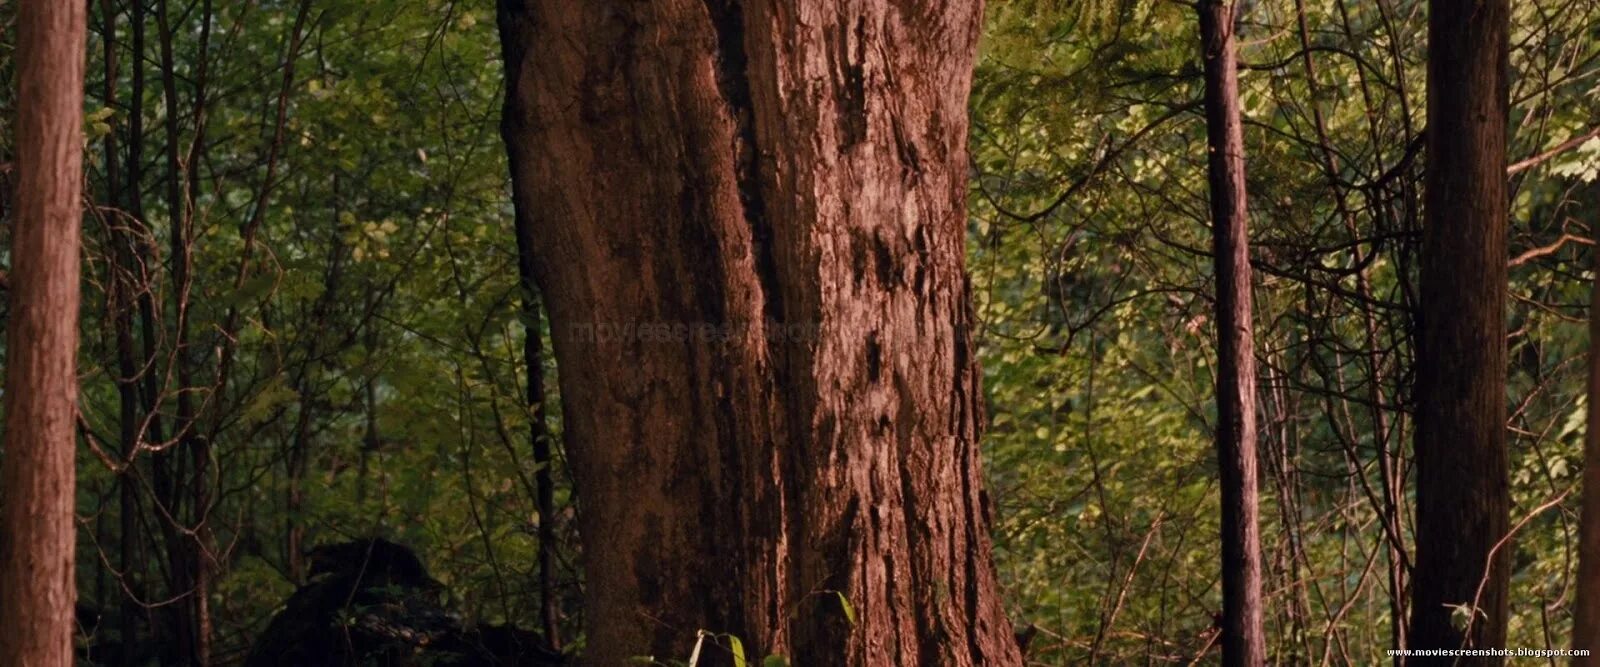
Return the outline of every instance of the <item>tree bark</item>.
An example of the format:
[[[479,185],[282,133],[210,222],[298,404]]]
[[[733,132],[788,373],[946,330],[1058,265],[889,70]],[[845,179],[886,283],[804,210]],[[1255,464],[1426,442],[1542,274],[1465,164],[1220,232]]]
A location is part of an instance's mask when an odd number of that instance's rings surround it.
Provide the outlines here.
[[[1505,167],[1508,99],[1507,70],[1509,11],[1507,0],[1436,1],[1430,2],[1425,215],[1417,354],[1415,457],[1417,474],[1416,558],[1410,638],[1410,648],[1503,647],[1506,631],[1509,542],[1509,499],[1505,437],[1506,405],[1506,340],[1505,336],[1507,200]]]
[[[982,407],[964,262],[967,101],[982,3],[915,3],[887,0],[655,0],[501,0],[499,16],[509,89],[503,123],[518,210],[531,216],[534,275],[548,306],[560,382],[568,459],[580,489],[589,664],[624,664],[633,655],[684,660],[701,630],[738,635],[750,660],[777,653],[796,665],[1017,665],[1021,660],[998,599],[978,457]],[[700,659],[727,665],[731,640],[718,635]]]
[[[1600,659],[1600,406],[1595,403],[1600,400],[1600,354],[1594,346],[1600,340],[1600,274],[1597,273],[1592,285],[1588,329],[1590,343],[1587,366],[1587,418],[1585,438],[1582,501],[1579,529],[1579,563],[1576,584],[1572,646],[1573,650],[1589,650],[1589,658],[1574,658],[1573,665],[1592,664]],[[1594,271],[1600,271],[1600,245],[1592,253]],[[1600,201],[1600,184],[1590,189],[1596,195],[1592,201]]]
[[[1223,663],[1231,666],[1262,665],[1266,659],[1262,629],[1261,580],[1258,515],[1256,389],[1245,169],[1237,73],[1234,1],[1204,0],[1198,6],[1204,70],[1208,176],[1213,229],[1213,252],[1216,286],[1217,372],[1216,381],[1217,423],[1215,441],[1221,484],[1221,564],[1223,591],[1222,637]]]
[[[0,488],[6,494],[0,512],[0,619],[0,665],[45,666],[73,664],[75,522],[74,518],[76,382],[82,178],[82,116],[86,37],[86,3],[49,0],[24,0],[17,5],[17,199],[11,254],[12,264],[5,386],[5,454],[0,469]]]

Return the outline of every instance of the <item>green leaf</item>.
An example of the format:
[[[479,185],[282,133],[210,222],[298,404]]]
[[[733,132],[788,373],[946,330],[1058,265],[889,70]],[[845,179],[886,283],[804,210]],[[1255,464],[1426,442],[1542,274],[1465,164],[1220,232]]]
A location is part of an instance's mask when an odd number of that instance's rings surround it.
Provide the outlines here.
[[[768,655],[763,660],[762,667],[790,667],[790,664],[786,657],[779,655]]]
[[[726,635],[730,643],[730,649],[732,654],[735,667],[746,667],[747,663],[744,648],[740,639],[731,633]]]
[[[855,626],[857,622],[856,613],[853,606],[850,602],[845,594],[841,591],[834,591],[839,601],[845,615],[851,626]]]

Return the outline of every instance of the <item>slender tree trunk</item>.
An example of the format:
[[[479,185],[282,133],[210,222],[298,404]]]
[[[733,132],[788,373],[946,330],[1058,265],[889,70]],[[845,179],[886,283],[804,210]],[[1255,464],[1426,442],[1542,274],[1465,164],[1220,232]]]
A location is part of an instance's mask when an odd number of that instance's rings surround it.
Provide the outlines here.
[[[119,503],[118,595],[120,602],[116,625],[120,642],[125,647],[139,645],[140,585],[137,578],[139,533],[138,512],[138,492],[134,463],[136,459],[140,428],[140,404],[137,385],[138,364],[134,347],[131,313],[133,289],[127,276],[133,265],[130,242],[120,219],[115,221],[109,234],[113,257],[106,282],[112,295],[112,318],[117,366],[116,384],[119,397],[119,440],[123,465],[117,476]],[[103,104],[107,107],[116,107],[118,77],[118,54],[116,38],[117,14],[112,0],[101,0],[100,9],[103,26],[104,51]],[[104,139],[105,202],[114,209],[122,199],[117,132],[108,132]],[[134,665],[134,651],[124,649],[119,653],[119,664],[123,667]]]
[[[1600,406],[1595,403],[1600,400],[1600,353],[1594,346],[1600,339],[1600,273],[1597,273],[1592,287],[1589,320],[1588,382],[1587,386],[1588,406],[1585,440],[1582,507],[1579,528],[1579,563],[1576,587],[1572,648],[1576,650],[1589,650],[1589,658],[1574,658],[1573,664],[1586,665],[1600,662]],[[1594,271],[1600,272],[1600,244],[1592,251]],[[1596,195],[1600,195],[1600,184],[1591,189]]]
[[[519,200],[515,202],[515,223],[525,336],[524,353],[527,381],[527,399],[533,411],[530,434],[534,460],[537,470],[535,474],[536,506],[539,517],[538,538],[539,542],[538,563],[540,597],[541,625],[547,643],[558,651],[561,645],[559,628],[561,613],[554,568],[556,542],[554,507],[554,485],[551,435],[549,431],[543,358],[542,308],[534,275],[533,215],[526,202]]]
[[[176,476],[171,498],[174,520],[183,520],[176,510],[186,490],[191,501],[190,524],[179,541],[169,544],[169,559],[175,567],[189,570],[182,578],[190,584],[188,593],[175,604],[183,636],[192,638],[183,659],[187,664],[210,665],[209,570],[207,539],[210,531],[203,519],[207,501],[205,473],[209,459],[207,440],[193,432],[194,411],[190,391],[194,381],[187,358],[188,326],[187,318],[190,265],[188,226],[190,222],[184,184],[187,173],[180,161],[179,103],[170,12],[167,0],[157,0],[157,18],[162,90],[165,107],[164,122],[166,137],[166,201],[170,223],[169,246],[175,337],[173,360],[178,381],[173,430],[180,452],[188,454],[194,470],[192,477]],[[170,463],[181,466],[182,456],[173,456]]]
[[[293,377],[292,385],[299,398],[299,408],[286,461],[288,480],[286,511],[285,547],[290,579],[303,584],[307,575],[305,509],[306,494],[305,485],[309,475],[317,424],[317,384],[324,367],[324,339],[329,335],[330,321],[342,289],[346,248],[343,240],[348,231],[341,226],[331,228],[322,284],[323,291],[313,305],[303,329],[311,332],[305,345],[305,355]],[[331,185],[335,200],[339,202],[340,180],[336,175]],[[338,219],[341,208],[336,204],[333,218]]]
[[[82,169],[82,118],[86,36],[86,3],[49,0],[22,0],[17,6],[17,199],[12,239],[5,391],[5,455],[0,466],[0,487],[5,495],[0,510],[0,619],[0,665],[61,666],[73,664],[75,437]]]
[[[1237,75],[1234,2],[1223,0],[1203,0],[1198,6],[1204,68],[1209,187],[1213,222],[1213,252],[1216,284],[1217,374],[1217,410],[1216,449],[1221,481],[1221,563],[1223,590],[1222,641],[1224,665],[1253,666],[1265,663],[1265,645],[1262,631],[1261,572],[1258,520],[1256,378],[1253,345],[1252,302],[1244,155]]]
[[[141,353],[139,377],[142,404],[143,440],[160,443],[167,439],[162,416],[164,386],[157,365],[161,354],[157,329],[160,324],[152,267],[159,265],[149,259],[156,239],[144,207],[144,132],[142,103],[146,93],[146,29],[149,16],[147,0],[132,0],[130,16],[131,32],[129,122],[126,142],[128,149],[125,205],[128,218],[130,251],[135,259],[129,264],[138,306]],[[182,515],[181,493],[174,474],[178,461],[171,450],[148,451],[152,507],[158,507],[157,522],[161,536],[161,554],[165,557],[167,594],[180,602],[158,608],[166,620],[162,626],[173,633],[171,644],[163,644],[163,660],[190,663],[194,645],[193,625],[190,620],[192,573],[182,557],[182,545],[188,541],[177,523]]]
[[[531,270],[531,252],[521,240],[531,237],[531,229],[524,233],[524,220],[530,216],[518,215],[517,219],[521,273],[524,291],[525,361],[528,387],[527,398],[532,409],[531,441],[535,466],[536,508],[539,516],[538,537],[539,544],[538,563],[541,626],[547,643],[553,649],[560,650],[560,599],[555,569],[556,532],[552,444],[548,425],[547,396],[543,366],[542,314]]]
[[[966,186],[967,97],[980,22],[981,2],[920,3],[914,8],[887,0],[655,0],[501,0],[499,20],[509,83],[504,125],[518,210],[531,217],[534,276],[547,303],[560,379],[568,460],[582,494],[579,517],[586,576],[587,664],[617,665],[641,655],[683,660],[700,630],[737,635],[751,661],[779,653],[796,665],[1017,665],[1022,661],[998,599],[977,450],[982,406],[963,257]],[[701,663],[730,663],[729,639],[713,636]]]
[[[377,416],[377,394],[376,390],[377,378],[369,376],[364,383],[363,391],[365,427],[359,458],[356,492],[356,508],[363,508],[366,500],[370,461],[370,457],[381,446],[381,436]],[[364,351],[368,357],[375,357],[379,348],[377,326],[367,326],[363,333]],[[366,312],[373,312],[372,298],[367,298]]]
[[[1386,543],[1390,638],[1390,649],[1402,649],[1405,645],[1405,583],[1408,572],[1399,508],[1403,489],[1397,482],[1395,457],[1391,453],[1391,434],[1385,409],[1383,352],[1380,348],[1379,327],[1372,305],[1372,288],[1366,271],[1359,271],[1355,276],[1366,343],[1365,358],[1370,379],[1367,383],[1368,409],[1382,486],[1382,503],[1379,509],[1388,539]],[[1334,198],[1335,207],[1352,239],[1362,235],[1349,203],[1349,193],[1339,172],[1338,157],[1328,133],[1326,121],[1319,102],[1323,97],[1323,89],[1319,86],[1312,39],[1304,0],[1296,0],[1297,29],[1315,129],[1322,158],[1322,165]],[[1351,254],[1354,261],[1363,261],[1358,248]],[[1403,659],[1395,657],[1396,665]]]
[[[1416,557],[1410,638],[1410,648],[1503,647],[1506,631],[1509,544],[1498,544],[1508,538],[1509,502],[1505,437],[1506,405],[1506,341],[1505,337],[1507,198],[1505,167],[1508,98],[1507,77],[1508,0],[1430,1],[1425,216],[1417,355],[1415,456],[1417,475]]]

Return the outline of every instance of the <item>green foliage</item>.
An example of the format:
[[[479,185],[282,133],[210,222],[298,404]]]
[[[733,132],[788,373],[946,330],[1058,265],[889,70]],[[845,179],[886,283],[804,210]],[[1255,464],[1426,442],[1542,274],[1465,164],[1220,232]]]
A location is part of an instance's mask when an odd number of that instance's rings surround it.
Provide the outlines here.
[[[199,140],[203,151],[191,192],[192,274],[186,315],[199,432],[212,438],[213,505],[207,513],[218,573],[209,597],[222,651],[241,651],[294,586],[287,536],[291,525],[303,531],[302,548],[359,535],[382,535],[419,549],[470,620],[531,626],[537,614],[537,522],[554,521],[563,540],[571,540],[569,491],[558,492],[558,516],[538,517],[534,506],[520,300],[503,150],[497,131],[501,78],[492,7],[429,2],[311,3],[291,79],[285,74],[299,3],[213,3],[208,49],[201,52],[198,4],[172,36],[180,113],[180,158]],[[121,220],[126,200],[108,192],[106,138],[115,138],[123,180],[133,113],[142,114],[146,228],[134,228],[152,260],[144,279],[155,298],[154,336],[146,340],[132,309],[134,344],[155,347],[164,439],[169,438],[178,387],[172,360],[176,320],[170,241],[175,218],[166,199],[166,107],[158,68],[146,66],[143,94],[133,112],[129,6],[115,2],[118,57],[114,105],[102,99],[104,25],[95,2],[90,22],[89,187],[106,221]],[[112,286],[110,222],[89,223],[82,411],[95,448],[80,457],[82,507],[93,514],[81,541],[85,604],[115,610],[122,586],[105,566],[119,562],[117,476],[119,408],[114,313],[125,309]],[[146,482],[141,491],[140,566],[126,582],[152,604],[168,596],[159,562],[166,547]],[[142,451],[135,464],[146,481],[158,466],[185,474],[169,454]],[[190,110],[203,58],[208,82],[203,132]],[[159,57],[154,3],[148,3],[146,60]],[[546,370],[554,434],[561,433],[553,367]],[[224,347],[234,354],[226,387],[215,383]],[[283,142],[274,146],[280,94],[284,110]],[[249,262],[245,230],[260,211]],[[564,567],[560,579],[575,593],[576,572]],[[189,507],[177,519],[195,522]]]
[[[1014,621],[1042,629],[1029,654],[1043,664],[1190,662],[1214,639],[1213,616],[1220,607],[1212,394],[1211,270],[1197,18],[1183,2],[1078,3],[1013,0],[992,3],[972,103],[972,162],[976,167],[968,241],[991,417],[986,453],[998,564]],[[1261,439],[1262,524],[1270,656],[1277,663],[1384,661],[1390,633],[1394,543],[1410,551],[1409,441],[1410,317],[1419,242],[1425,83],[1424,4],[1324,1],[1242,4],[1240,81],[1251,208]],[[1596,204],[1578,182],[1593,180],[1599,143],[1588,141],[1538,162],[1514,177],[1512,256],[1511,286],[1513,522],[1532,517],[1517,535],[1510,646],[1564,645],[1576,525],[1574,486],[1581,463],[1583,329],[1590,275],[1587,252],[1563,234],[1588,239]],[[1514,7],[1512,162],[1543,154],[1595,128],[1596,7],[1568,13],[1560,2],[1529,2]],[[1399,532],[1393,539],[1383,525],[1388,506],[1397,505]]]

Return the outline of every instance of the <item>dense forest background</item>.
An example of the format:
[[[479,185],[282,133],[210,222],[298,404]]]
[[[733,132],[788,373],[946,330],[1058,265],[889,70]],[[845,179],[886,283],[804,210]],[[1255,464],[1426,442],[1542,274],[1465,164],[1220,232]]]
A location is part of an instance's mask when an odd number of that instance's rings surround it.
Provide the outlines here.
[[[377,535],[415,549],[466,619],[533,628],[579,652],[584,642],[573,483],[562,446],[562,409],[544,315],[525,309],[500,123],[505,81],[493,7],[437,0],[329,1],[100,0],[90,3],[77,519],[79,606],[104,619],[97,632],[137,643],[203,641],[174,628],[203,627],[212,663],[240,662],[308,572],[310,547]],[[1215,657],[1220,612],[1218,487],[1213,439],[1216,354],[1201,69],[1194,8],[1163,0],[994,0],[987,5],[971,104],[968,262],[989,420],[983,450],[996,563],[1007,612],[1036,664],[1186,663]],[[1272,664],[1374,664],[1383,660],[1407,614],[1415,524],[1410,446],[1426,100],[1426,4],[1408,0],[1240,2],[1239,72],[1253,243],[1265,639]],[[1594,220],[1600,205],[1600,5],[1586,0],[1514,2],[1510,38],[1509,440],[1513,546],[1507,646],[1564,647],[1571,632],[1585,410],[1584,385]],[[0,119],[15,116],[11,31],[0,29]],[[0,126],[0,180],[15,147]]]

